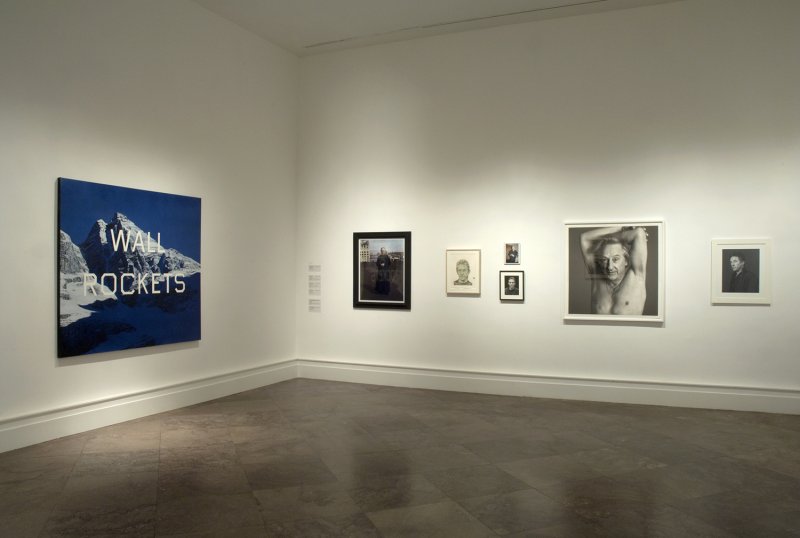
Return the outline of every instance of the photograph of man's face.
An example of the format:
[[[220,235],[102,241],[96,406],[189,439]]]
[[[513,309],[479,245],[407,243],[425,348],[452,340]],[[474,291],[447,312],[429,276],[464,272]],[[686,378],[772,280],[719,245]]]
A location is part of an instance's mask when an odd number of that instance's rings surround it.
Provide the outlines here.
[[[619,282],[625,277],[629,264],[629,253],[623,245],[618,243],[607,243],[601,249],[595,259],[600,274],[605,275],[611,282]]]
[[[771,269],[771,239],[767,238],[734,238],[712,239],[711,288],[711,304],[716,305],[770,305],[772,300]]]
[[[759,279],[760,267],[760,249],[746,249],[722,249],[722,292],[727,293],[759,293],[760,287]]]
[[[506,288],[511,291],[512,290],[516,290],[517,286],[516,278],[514,277],[508,277],[507,280]]]

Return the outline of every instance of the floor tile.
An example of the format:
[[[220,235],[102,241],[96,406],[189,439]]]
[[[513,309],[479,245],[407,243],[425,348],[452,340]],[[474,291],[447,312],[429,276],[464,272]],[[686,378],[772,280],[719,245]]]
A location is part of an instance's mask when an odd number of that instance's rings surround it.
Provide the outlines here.
[[[550,526],[524,530],[506,535],[509,538],[611,538],[606,534],[595,524],[586,522],[579,518],[567,522]],[[611,535],[615,538],[619,538],[622,535]]]
[[[454,537],[465,538],[484,538],[495,536],[493,532],[481,523],[453,501],[444,501],[435,503],[411,507],[399,508],[366,513],[381,535],[387,538],[398,537],[423,536],[433,538],[450,538]]]
[[[439,445],[415,448],[403,451],[406,455],[410,463],[410,468],[411,472],[420,472],[460,467],[465,467],[484,464],[488,462],[462,446],[454,444]]]
[[[228,531],[232,529],[256,527],[263,525],[257,501],[251,493],[230,495],[204,495],[171,499],[159,502],[156,517],[156,533],[160,535],[182,533]]]
[[[83,454],[79,459],[74,467],[73,474],[77,475],[96,474],[134,473],[141,472],[157,472],[159,464],[159,450],[144,450],[133,452],[99,452]]]
[[[41,536],[45,537],[68,536],[121,536],[132,537],[152,536],[155,531],[155,519],[156,507],[154,503],[150,505],[122,506],[109,506],[105,505],[87,506],[77,510],[57,509],[50,517]]]
[[[649,490],[646,485],[635,483],[624,483],[612,478],[602,477],[598,478],[571,482],[564,482],[539,488],[539,491],[555,501],[569,506],[586,519],[591,520],[602,519],[607,512],[612,512],[622,509],[638,511],[647,511],[677,500],[668,493]]]
[[[231,437],[227,427],[215,427],[211,428],[195,427],[179,427],[171,429],[166,429],[161,433],[160,440],[160,449],[191,448],[201,446],[209,446],[221,444],[231,441]]]
[[[58,506],[60,510],[92,508],[98,506],[133,507],[144,505],[154,505],[156,501],[156,492],[158,473],[154,472],[141,472],[137,473],[128,473],[73,475],[68,481],[63,491]]]
[[[43,478],[52,479],[64,478],[69,476],[80,456],[79,454],[28,457],[25,453],[19,453],[13,457],[0,459],[0,485],[7,484],[15,484],[23,481]]]
[[[576,461],[583,463],[597,472],[606,476],[612,476],[637,470],[654,469],[666,467],[666,464],[652,459],[623,449],[615,448],[604,448],[602,449],[578,452],[568,456]]]
[[[258,490],[254,493],[260,505],[263,519],[267,522],[273,521],[312,520],[332,520],[346,516],[351,516],[362,511],[341,484],[337,483],[326,484],[301,486],[285,488]]]
[[[425,427],[424,423],[406,413],[399,413],[396,412],[387,414],[362,416],[354,420],[368,432],[373,434],[401,430],[416,429]]]
[[[379,442],[389,450],[406,449],[433,446],[439,446],[446,445],[451,443],[437,432],[434,428],[425,428],[392,431],[373,434],[373,438]]]
[[[158,499],[173,499],[204,494],[219,495],[242,493],[249,493],[251,489],[248,479],[243,469],[238,465],[225,465],[214,467],[208,467],[201,470],[189,471],[184,470],[170,471],[163,471],[158,475]]]
[[[525,489],[512,492],[460,500],[459,504],[489,528],[497,534],[504,535],[516,532],[559,525],[566,525],[573,521],[583,521],[574,511],[533,489]]]
[[[762,536],[765,521],[771,521],[774,526],[781,526],[785,521],[797,521],[797,501],[790,499],[763,499],[755,496],[750,492],[739,490],[733,490],[698,498],[679,501],[671,503],[674,507],[715,527],[721,528],[740,536]]]
[[[314,457],[287,456],[283,457],[276,457],[268,461],[241,465],[253,490],[279,488],[302,485],[319,484],[338,481],[336,477],[320,458]]]
[[[168,534],[156,532],[155,537],[158,538],[269,538],[274,535],[269,535],[263,525],[252,526],[229,529],[221,529],[210,531],[202,531],[183,533],[185,532],[171,533]]]
[[[669,464],[673,464],[712,459],[720,456],[720,453],[697,446],[683,440],[674,438],[627,424],[623,424],[612,427],[599,428],[591,431],[592,435],[613,445],[645,456],[654,460]]]
[[[768,536],[772,538],[779,538],[788,537],[797,538],[800,534],[800,510],[793,510],[774,515],[757,518],[753,523],[754,530],[760,536]]]
[[[567,455],[554,455],[511,462],[497,463],[498,467],[529,485],[536,488],[564,482],[570,482],[603,476],[587,465]]]
[[[160,472],[199,471],[205,468],[237,464],[237,447],[229,440],[214,444],[201,444],[197,446],[184,446],[173,448],[162,448],[160,452],[159,467]]]
[[[241,464],[268,462],[272,460],[276,457],[293,456],[300,457],[316,457],[320,452],[306,440],[300,440],[281,443],[264,442],[263,440],[254,440],[249,442],[245,441],[235,445],[235,454]]]
[[[281,423],[279,424],[248,426],[233,426],[229,427],[226,433],[234,443],[239,444],[247,442],[259,442],[265,445],[274,444],[280,444],[304,440],[304,434],[290,425]]]
[[[405,507],[431,503],[444,499],[445,495],[423,475],[413,474],[387,477],[382,475],[360,481],[357,486],[352,487],[347,491],[351,497],[364,512],[383,510],[391,508]]]
[[[198,409],[196,413],[177,414],[166,417],[162,420],[162,431],[185,428],[199,429],[214,428],[225,428],[227,425],[227,415],[219,413],[211,413],[206,410]]]
[[[4,536],[16,538],[37,538],[42,532],[52,512],[51,509],[44,510],[38,509],[29,509],[21,512],[11,513],[6,513],[0,512],[0,527]]]
[[[711,525],[699,519],[681,512],[668,506],[662,507],[644,507],[633,505],[624,505],[617,507],[612,507],[596,521],[595,532],[599,532],[603,536],[611,537],[620,536],[643,536],[657,538],[673,538],[692,537],[715,538],[733,538],[737,536],[725,530]]]
[[[360,454],[355,455],[351,452],[346,451],[342,452],[337,451],[324,454],[322,460],[341,482],[348,484],[358,484],[376,477],[383,477],[414,474],[414,465],[405,451],[385,451]]]
[[[98,430],[96,435],[89,438],[84,446],[83,453],[110,452],[126,452],[150,450],[159,450],[161,439],[160,429],[152,424],[146,423],[133,425],[128,428],[118,425]]]
[[[653,469],[639,470],[615,475],[614,479],[620,483],[637,486],[646,490],[652,495],[658,497],[666,497],[686,499],[701,497],[723,492],[727,489],[720,481],[712,476],[697,472],[696,463],[674,465]]]
[[[68,476],[49,478],[48,474],[40,477],[21,481],[0,484],[0,517],[10,515],[31,512],[49,512],[56,506],[67,483]]]
[[[768,448],[737,455],[736,459],[744,461],[751,465],[770,470],[796,479],[800,479],[800,450],[794,450],[786,448]]]
[[[283,521],[265,521],[266,536],[270,538],[297,538],[320,537],[363,538],[378,538],[382,536],[365,514],[360,513],[355,515],[330,518],[325,518]]]
[[[551,443],[544,442],[530,438],[513,437],[515,438],[503,438],[475,443],[465,443],[464,447],[486,460],[493,463],[513,461],[543,456],[555,455],[556,451],[550,447]]]
[[[512,476],[493,465],[487,465],[453,468],[426,472],[425,477],[440,490],[452,499],[461,499],[471,497],[502,493],[530,488],[526,483]]]

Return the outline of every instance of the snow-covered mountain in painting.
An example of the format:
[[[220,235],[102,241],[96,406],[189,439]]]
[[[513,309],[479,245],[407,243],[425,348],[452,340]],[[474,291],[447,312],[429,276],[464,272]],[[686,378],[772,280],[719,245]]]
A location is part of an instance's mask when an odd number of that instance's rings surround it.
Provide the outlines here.
[[[108,223],[100,219],[93,224],[85,239],[77,246],[65,231],[59,230],[59,353],[61,357],[200,339],[200,263],[174,249],[160,245],[160,235],[145,232],[122,213],[116,212]]]

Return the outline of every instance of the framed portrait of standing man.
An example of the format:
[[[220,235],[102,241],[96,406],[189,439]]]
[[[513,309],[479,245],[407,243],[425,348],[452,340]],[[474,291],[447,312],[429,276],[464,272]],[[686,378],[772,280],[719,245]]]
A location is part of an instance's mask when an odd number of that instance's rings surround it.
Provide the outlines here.
[[[409,309],[411,308],[411,232],[364,232],[353,234],[353,308]]]
[[[771,249],[771,239],[762,238],[758,239],[712,239],[712,257],[711,300],[712,304],[771,304],[771,282],[769,269]]]
[[[566,222],[566,233],[565,320],[596,320],[612,322],[643,322],[664,323],[664,221]]]

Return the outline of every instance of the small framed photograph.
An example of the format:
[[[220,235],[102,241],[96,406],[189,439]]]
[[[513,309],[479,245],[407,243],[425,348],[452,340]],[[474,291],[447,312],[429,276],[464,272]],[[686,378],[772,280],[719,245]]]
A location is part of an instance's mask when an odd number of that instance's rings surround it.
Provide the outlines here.
[[[566,223],[566,275],[565,320],[595,320],[611,322],[664,322],[665,245],[663,221],[610,221],[587,223]]]
[[[411,309],[411,232],[365,232],[353,234],[353,308]]]
[[[505,243],[505,248],[504,252],[506,265],[516,265],[520,264],[520,243]]]
[[[524,301],[524,271],[500,271],[499,285],[500,301]]]
[[[712,239],[712,251],[711,300],[712,304],[756,304],[769,305],[771,301],[770,259],[771,253],[771,240],[764,238],[759,239]]]
[[[448,295],[480,295],[481,283],[481,251],[477,249],[464,250],[448,249],[446,252],[446,291]]]

